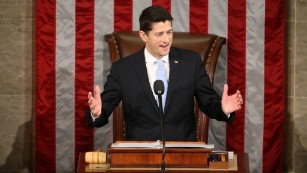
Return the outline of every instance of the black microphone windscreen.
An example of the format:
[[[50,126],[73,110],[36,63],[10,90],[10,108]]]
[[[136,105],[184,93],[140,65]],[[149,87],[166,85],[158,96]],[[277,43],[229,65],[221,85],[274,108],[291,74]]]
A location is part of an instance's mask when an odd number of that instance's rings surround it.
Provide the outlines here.
[[[156,95],[162,95],[164,92],[164,84],[162,80],[156,80],[154,83],[154,91]]]

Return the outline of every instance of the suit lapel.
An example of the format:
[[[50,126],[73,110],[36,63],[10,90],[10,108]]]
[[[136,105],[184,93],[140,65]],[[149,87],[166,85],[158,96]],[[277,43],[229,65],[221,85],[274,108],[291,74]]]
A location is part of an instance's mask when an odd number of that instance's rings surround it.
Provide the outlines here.
[[[147,72],[145,59],[144,54],[144,49],[142,49],[137,55],[137,57],[134,64],[134,69],[136,73],[147,98],[152,105],[156,112],[159,113],[159,111],[157,103],[155,98],[152,92],[152,89],[151,89],[149,80]]]
[[[181,65],[179,60],[179,56],[175,50],[171,47],[171,49],[169,54],[169,58],[170,72],[169,77],[168,90],[167,95],[165,109],[165,113],[170,105],[171,100],[173,96],[174,90],[178,76],[179,69],[180,65]]]

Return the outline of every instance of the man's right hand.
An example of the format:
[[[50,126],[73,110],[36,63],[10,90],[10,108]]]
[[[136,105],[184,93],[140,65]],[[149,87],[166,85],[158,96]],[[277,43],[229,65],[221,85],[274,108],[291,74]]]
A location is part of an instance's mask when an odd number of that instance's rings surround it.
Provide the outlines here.
[[[97,117],[101,115],[101,111],[102,105],[100,93],[100,88],[97,84],[95,87],[95,94],[94,98],[92,92],[89,92],[88,95],[88,102],[91,112],[94,117]]]

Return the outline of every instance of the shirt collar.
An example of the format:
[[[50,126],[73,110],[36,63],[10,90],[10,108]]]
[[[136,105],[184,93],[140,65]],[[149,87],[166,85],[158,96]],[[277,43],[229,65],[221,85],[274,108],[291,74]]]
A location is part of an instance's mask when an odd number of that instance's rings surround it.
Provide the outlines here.
[[[158,59],[154,57],[148,52],[148,51],[146,47],[145,48],[144,52],[146,64],[149,66],[153,65],[156,61]],[[163,61],[168,64],[169,62],[169,55],[166,55],[162,57]]]

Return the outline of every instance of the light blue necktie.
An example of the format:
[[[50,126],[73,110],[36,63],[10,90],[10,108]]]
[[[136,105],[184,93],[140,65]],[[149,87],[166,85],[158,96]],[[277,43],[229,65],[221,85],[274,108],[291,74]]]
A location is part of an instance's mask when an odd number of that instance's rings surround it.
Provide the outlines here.
[[[156,76],[156,80],[162,80],[164,84],[164,89],[165,87],[164,94],[162,96],[162,106],[163,110],[165,107],[165,103],[167,92],[168,86],[167,75],[163,62],[163,60],[161,59],[157,59],[159,60],[156,60],[157,67]]]

